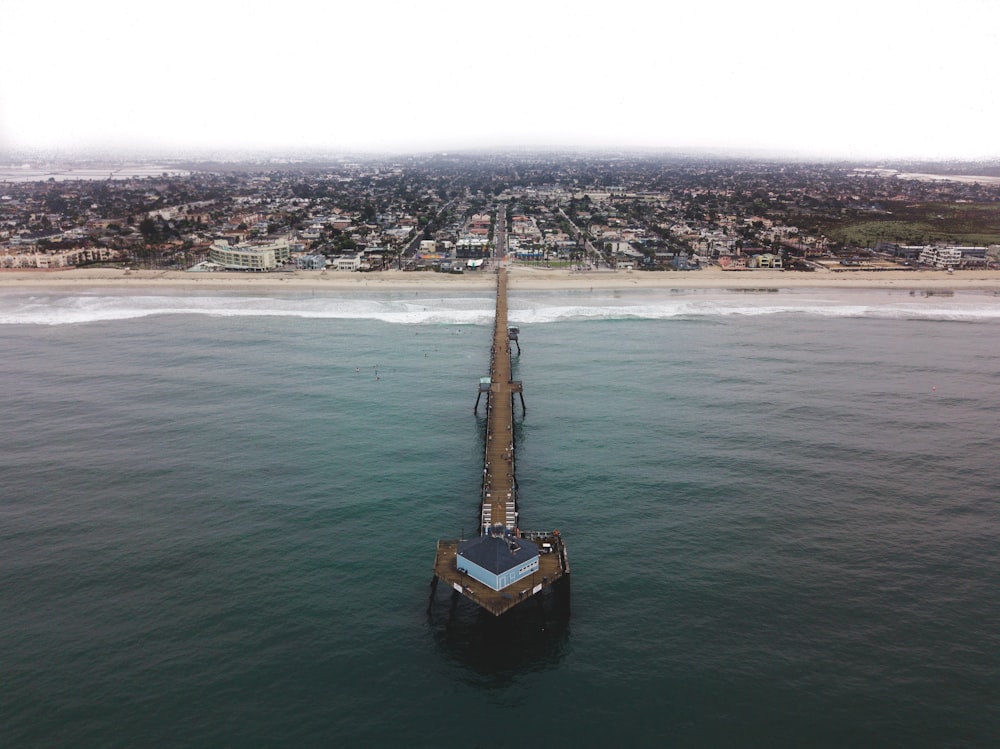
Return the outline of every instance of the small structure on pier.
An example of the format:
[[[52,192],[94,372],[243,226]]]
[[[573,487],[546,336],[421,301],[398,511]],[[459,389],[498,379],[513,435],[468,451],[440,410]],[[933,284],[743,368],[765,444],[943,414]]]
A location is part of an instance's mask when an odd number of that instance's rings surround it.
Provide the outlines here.
[[[456,568],[495,591],[499,591],[538,571],[539,566],[540,548],[530,540],[513,537],[500,523],[491,527],[490,532],[474,539],[458,541]]]

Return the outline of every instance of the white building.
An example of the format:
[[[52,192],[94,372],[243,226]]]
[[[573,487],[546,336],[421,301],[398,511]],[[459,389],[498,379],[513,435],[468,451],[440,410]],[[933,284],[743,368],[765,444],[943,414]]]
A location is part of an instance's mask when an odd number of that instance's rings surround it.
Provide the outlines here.
[[[922,250],[918,259],[920,263],[934,266],[940,268],[951,267],[959,265],[962,259],[962,253],[961,248],[955,247],[931,247],[926,247]]]
[[[362,252],[355,255],[349,255],[336,257],[332,261],[332,266],[334,270],[341,271],[357,271],[361,269],[362,265]]]
[[[117,260],[120,256],[119,251],[108,248],[82,248],[55,253],[44,253],[40,252],[26,253],[13,253],[0,255],[0,268],[67,268],[90,262],[100,262]]]
[[[476,237],[462,237],[457,242],[455,248],[455,254],[457,258],[476,258],[489,256],[490,250],[490,246],[489,242],[486,238]]]
[[[271,271],[290,260],[290,248],[287,239],[282,239],[263,244],[240,243],[235,245],[230,245],[227,240],[218,240],[209,247],[209,256],[210,260],[228,269],[261,272]]]

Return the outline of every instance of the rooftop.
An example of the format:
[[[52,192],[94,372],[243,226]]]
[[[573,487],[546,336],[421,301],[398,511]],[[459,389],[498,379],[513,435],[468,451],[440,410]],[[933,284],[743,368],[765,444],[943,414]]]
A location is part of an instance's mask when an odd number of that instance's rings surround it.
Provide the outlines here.
[[[504,533],[491,533],[471,539],[460,541],[458,545],[458,555],[495,574],[500,574],[531,560],[539,555],[539,550],[537,545],[526,540],[512,537]]]

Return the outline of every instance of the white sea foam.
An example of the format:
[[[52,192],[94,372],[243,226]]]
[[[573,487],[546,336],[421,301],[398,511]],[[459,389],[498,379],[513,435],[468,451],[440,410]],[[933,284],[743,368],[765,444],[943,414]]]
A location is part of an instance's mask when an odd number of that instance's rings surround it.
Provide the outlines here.
[[[873,291],[771,292],[751,293],[714,290],[685,292],[625,292],[598,294],[520,293],[510,299],[510,323],[524,325],[572,320],[715,318],[742,316],[821,316],[825,317],[979,321],[1000,319],[1000,296],[974,292],[945,296]],[[203,315],[221,317],[290,317],[324,319],[370,319],[392,324],[491,324],[493,317],[493,296],[471,297],[405,298],[389,295],[378,297],[204,295],[36,294],[0,294],[0,324],[58,325],[134,319],[157,315]]]
[[[202,315],[220,317],[290,317],[328,319],[370,319],[399,324],[441,323],[450,324],[478,324],[491,321],[493,312],[490,299],[436,299],[415,303],[409,300],[314,297],[263,297],[253,296],[67,295],[0,296],[0,324],[25,324],[56,325],[134,319],[158,315]]]
[[[930,297],[906,297],[873,294],[861,304],[858,293],[833,293],[803,297],[773,293],[752,294],[725,292],[689,296],[676,294],[656,300],[638,300],[633,303],[619,300],[573,305],[534,303],[512,308],[510,313],[511,321],[521,324],[553,322],[570,319],[638,319],[711,318],[749,316],[817,316],[828,317],[973,321],[1000,319],[1000,298],[981,296],[936,298]]]

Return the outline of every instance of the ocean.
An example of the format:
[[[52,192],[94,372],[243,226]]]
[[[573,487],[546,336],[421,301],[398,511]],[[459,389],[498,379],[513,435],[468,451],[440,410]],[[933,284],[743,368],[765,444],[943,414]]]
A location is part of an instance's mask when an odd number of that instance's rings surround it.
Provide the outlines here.
[[[525,415],[518,408],[517,461],[522,528],[561,530],[573,570],[570,616],[531,603],[498,620],[429,590],[436,540],[475,532],[481,476],[483,424],[473,411],[478,378],[487,372],[493,296],[425,291],[278,294],[7,290],[0,292],[0,383],[4,393],[0,453],[0,743],[5,747],[503,747],[513,742],[561,747],[634,746],[985,747],[1000,735],[1000,435],[1000,295],[881,290],[530,292],[511,287],[511,322],[522,329],[514,376],[524,382]]]

